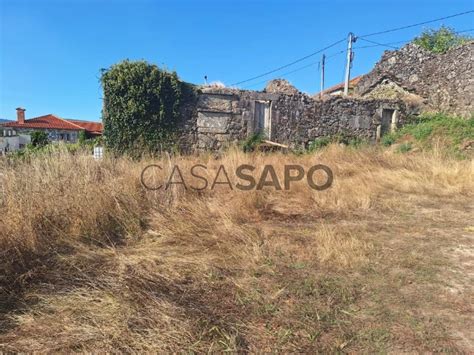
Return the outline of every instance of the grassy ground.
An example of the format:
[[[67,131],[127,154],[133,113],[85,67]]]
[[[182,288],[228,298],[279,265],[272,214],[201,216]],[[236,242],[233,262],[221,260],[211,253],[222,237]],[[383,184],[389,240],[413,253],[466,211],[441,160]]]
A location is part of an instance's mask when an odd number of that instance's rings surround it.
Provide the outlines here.
[[[300,164],[308,168],[318,162],[328,165],[334,172],[334,185],[326,191],[313,191],[302,182],[295,183],[289,191],[239,191],[220,184],[214,191],[197,192],[175,185],[166,191],[145,191],[140,184],[140,173],[152,160],[106,159],[98,163],[83,155],[62,152],[35,158],[27,162],[1,163],[0,246],[0,351],[187,351],[390,352],[474,351],[472,307],[473,290],[474,206],[474,165],[472,159],[458,160],[433,152],[402,154],[371,147],[356,149],[333,146],[307,155],[247,154],[232,150],[217,159],[211,156],[164,158],[158,161],[165,173],[154,177],[161,182],[176,163],[190,181],[189,167],[197,161],[208,166],[207,174],[212,182],[220,164],[224,165],[233,183],[235,167],[246,162],[258,166],[255,177],[265,164],[273,164],[281,179],[284,164]]]

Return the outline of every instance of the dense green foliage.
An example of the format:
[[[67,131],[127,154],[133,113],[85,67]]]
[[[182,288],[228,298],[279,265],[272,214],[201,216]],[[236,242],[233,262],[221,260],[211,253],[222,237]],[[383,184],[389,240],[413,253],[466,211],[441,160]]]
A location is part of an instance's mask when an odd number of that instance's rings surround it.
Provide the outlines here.
[[[154,152],[169,149],[173,144],[180,113],[180,109],[183,99],[191,90],[190,86],[180,81],[176,73],[165,71],[152,64],[142,61],[131,62],[127,60],[114,65],[102,73],[101,81],[104,93],[104,106],[103,111],[104,133],[107,146],[118,152],[132,152],[136,149]]]
[[[432,148],[433,144],[443,144],[446,149],[456,155],[461,156],[464,154],[459,150],[463,142],[474,140],[474,117],[467,119],[440,114],[434,114],[430,115],[424,115],[412,118],[410,122],[397,131],[386,135],[382,139],[382,145],[389,146],[404,139],[414,140],[420,148]]]
[[[46,132],[40,131],[35,131],[31,133],[31,145],[34,147],[42,147],[47,145],[49,141],[48,139],[48,135]]]
[[[436,30],[431,29],[425,31],[419,36],[415,38],[413,42],[431,52],[436,53],[444,53],[449,49],[467,42],[473,38],[469,36],[463,36],[458,34],[452,29],[448,27],[443,26]]]

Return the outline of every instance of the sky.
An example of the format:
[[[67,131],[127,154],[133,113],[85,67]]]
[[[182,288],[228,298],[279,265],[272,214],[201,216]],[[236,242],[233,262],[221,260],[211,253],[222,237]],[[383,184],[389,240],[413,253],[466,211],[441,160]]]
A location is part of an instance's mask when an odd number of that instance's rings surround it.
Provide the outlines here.
[[[377,1],[242,0],[238,1],[196,0],[154,1],[148,0],[0,0],[0,118],[16,120],[16,107],[25,107],[27,118],[52,113],[65,118],[97,121],[101,118],[102,94],[99,80],[101,70],[125,59],[147,61],[177,72],[182,80],[202,85],[206,74],[209,81],[218,81],[230,85],[264,73],[308,55],[344,38],[351,32],[357,36],[426,21],[474,9],[474,0]],[[242,88],[258,90],[263,89],[267,80],[284,77],[300,90],[313,95],[320,89],[320,73],[318,67],[322,52],[276,73],[238,85]],[[374,36],[368,39],[381,43],[408,41],[427,28],[437,28],[443,24],[460,31],[474,28],[474,13],[430,24]],[[355,53],[351,77],[369,72],[387,47],[382,46],[368,47],[372,44],[359,39],[354,45]],[[326,50],[326,88],[343,81],[346,42]],[[399,47],[404,43],[396,43],[391,46]]]

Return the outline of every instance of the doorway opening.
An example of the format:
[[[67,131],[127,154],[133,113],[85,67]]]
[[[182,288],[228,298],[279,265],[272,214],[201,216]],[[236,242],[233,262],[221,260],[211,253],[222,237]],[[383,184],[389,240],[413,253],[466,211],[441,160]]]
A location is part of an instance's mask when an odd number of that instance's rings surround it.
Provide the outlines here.
[[[255,133],[261,133],[267,139],[271,140],[271,101],[255,101]]]
[[[393,109],[384,109],[382,110],[381,131],[381,136],[391,132],[392,128],[392,124],[394,121],[395,114],[395,110]]]

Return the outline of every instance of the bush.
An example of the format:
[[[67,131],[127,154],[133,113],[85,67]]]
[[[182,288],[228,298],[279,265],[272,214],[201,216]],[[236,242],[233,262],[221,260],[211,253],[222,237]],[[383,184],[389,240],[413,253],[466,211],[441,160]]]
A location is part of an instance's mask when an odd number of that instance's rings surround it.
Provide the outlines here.
[[[35,131],[31,133],[31,145],[34,147],[42,147],[47,145],[49,141],[48,139],[48,135],[46,132],[40,131]]]
[[[86,134],[84,130],[81,130],[79,133],[78,137],[78,141],[79,145],[84,145],[86,141],[86,138],[87,140]]]
[[[325,147],[331,143],[331,138],[329,137],[322,137],[316,139],[309,144],[308,151],[311,152],[318,150],[324,147]]]
[[[242,150],[245,152],[250,152],[254,151],[259,144],[263,142],[264,138],[264,137],[263,133],[259,132],[260,133],[255,133],[249,137],[241,143]]]
[[[192,87],[179,80],[176,72],[168,72],[144,61],[132,62],[127,60],[112,66],[109,70],[103,70],[101,81],[104,93],[104,107],[103,111],[104,133],[107,145],[113,150],[120,153],[125,152],[132,152],[136,149],[154,152],[168,149],[174,145],[174,138],[178,123],[181,106],[185,97],[193,93]]]
[[[347,142],[347,145],[353,148],[360,148],[360,147],[368,145],[369,143],[367,140],[359,137],[352,137],[354,138],[349,138]]]
[[[410,133],[415,139],[419,141],[427,139],[432,133],[433,131],[433,124],[421,123],[409,127],[410,131]]]
[[[409,152],[412,148],[412,144],[409,142],[405,142],[400,145],[398,149],[398,152],[403,153]]]
[[[425,31],[418,37],[413,40],[414,43],[431,52],[436,53],[444,53],[449,50],[449,49],[465,43],[473,39],[469,36],[461,36],[457,34],[454,30],[448,27],[443,26],[436,30],[431,29]]]
[[[384,135],[381,140],[382,145],[387,146],[387,147],[390,146],[395,143],[397,139],[397,135],[393,133],[389,133],[391,134]]]

